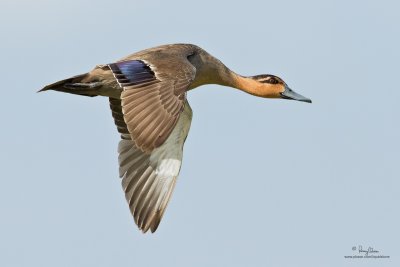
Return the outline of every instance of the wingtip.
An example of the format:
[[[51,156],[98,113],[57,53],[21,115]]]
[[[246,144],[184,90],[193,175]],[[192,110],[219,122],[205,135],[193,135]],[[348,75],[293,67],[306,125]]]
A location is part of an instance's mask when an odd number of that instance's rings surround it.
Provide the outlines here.
[[[161,218],[159,218],[155,220],[151,223],[150,227],[151,233],[155,233],[158,228],[159,225],[161,221]]]
[[[143,225],[138,227],[140,231],[144,234],[148,233],[149,229],[151,234],[155,233],[159,225],[161,220],[159,219],[153,219],[147,222],[147,223]]]
[[[139,227],[139,229],[143,232],[141,233],[146,234],[150,229],[150,233],[154,234],[153,233],[157,230],[157,227],[153,228],[153,227],[156,222],[155,223],[153,219],[150,220],[146,223]],[[158,224],[157,225],[158,227]]]

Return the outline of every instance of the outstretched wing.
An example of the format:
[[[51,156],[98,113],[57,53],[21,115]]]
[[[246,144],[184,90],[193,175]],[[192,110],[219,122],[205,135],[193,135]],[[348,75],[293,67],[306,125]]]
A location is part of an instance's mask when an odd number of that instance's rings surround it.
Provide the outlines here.
[[[155,232],[161,220],[172,193],[180,170],[182,158],[183,145],[189,131],[192,115],[192,111],[187,101],[176,125],[169,136],[163,144],[153,150],[150,154],[145,152],[138,148],[132,140],[128,130],[123,120],[122,110],[119,99],[114,99],[110,98],[110,104],[115,122],[122,138],[119,144],[118,150],[119,154],[119,170],[124,192],[135,221],[139,228],[144,232],[148,231]]]
[[[124,121],[126,122],[127,128],[136,147],[145,152],[150,152],[164,143],[174,128],[184,107],[186,96],[186,92],[195,77],[195,69],[186,58],[176,58],[172,59],[159,59],[155,65],[141,60],[130,60],[109,64],[110,68],[123,91],[121,95],[121,102]]]

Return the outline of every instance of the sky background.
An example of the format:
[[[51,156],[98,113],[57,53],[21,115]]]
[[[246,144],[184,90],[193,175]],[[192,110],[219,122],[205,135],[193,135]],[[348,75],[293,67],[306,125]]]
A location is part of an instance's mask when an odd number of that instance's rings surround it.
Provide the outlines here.
[[[1,105],[0,172],[0,266],[333,266],[400,266],[400,221],[399,118],[400,6],[397,1],[284,1],[122,1],[98,1],[2,0],[0,6]],[[119,138],[105,97],[90,98],[54,92],[35,93],[45,85],[90,70],[97,64],[110,63],[128,54],[157,45],[177,42],[197,44],[221,60],[234,71],[244,75],[271,73],[282,77],[292,89],[312,99],[312,104],[291,101],[262,99],[225,87],[209,85],[190,92],[188,98],[194,113],[191,129],[185,145],[183,165],[173,197],[157,233],[144,235],[137,230],[125,201],[118,176],[117,145]],[[345,259],[344,256],[357,254],[352,246],[372,247],[391,259]]]

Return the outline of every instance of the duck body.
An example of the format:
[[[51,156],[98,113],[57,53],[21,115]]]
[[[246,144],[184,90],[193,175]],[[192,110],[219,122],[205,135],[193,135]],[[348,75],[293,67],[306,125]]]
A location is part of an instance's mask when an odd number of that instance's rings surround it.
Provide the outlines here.
[[[164,213],[175,185],[181,165],[183,153],[183,146],[189,131],[192,118],[192,111],[186,97],[187,91],[206,84],[218,84],[235,88],[257,96],[269,98],[286,98],[309,102],[310,100],[299,95],[290,90],[281,78],[271,75],[260,75],[248,77],[240,76],[229,69],[220,61],[196,45],[188,44],[174,44],[155,47],[135,53],[110,64],[98,65],[90,72],[72,77],[46,86],[41,91],[51,90],[87,96],[104,96],[109,97],[113,119],[122,138],[118,146],[119,158],[119,173],[122,180],[122,184],[129,207],[136,223],[143,232],[156,231]]]

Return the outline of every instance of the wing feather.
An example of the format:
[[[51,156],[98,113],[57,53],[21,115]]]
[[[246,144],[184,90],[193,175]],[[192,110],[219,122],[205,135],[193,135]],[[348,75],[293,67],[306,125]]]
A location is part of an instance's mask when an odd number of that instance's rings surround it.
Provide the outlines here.
[[[122,185],[129,208],[134,218],[134,221],[143,232],[150,230],[155,232],[162,218],[173,191],[181,166],[183,145],[189,130],[192,115],[190,107],[186,102],[185,107],[174,129],[165,142],[150,153],[144,152],[136,146],[134,142],[130,138],[121,140],[118,146],[119,160],[119,171],[122,178]],[[119,117],[117,105],[118,101],[109,99],[115,116]],[[157,127],[162,127],[162,122]]]
[[[161,56],[154,61],[148,58],[143,59],[131,58],[108,65],[115,78],[122,89],[121,99],[110,98],[110,105],[115,123],[122,139],[118,147],[119,174],[122,179],[122,185],[129,208],[137,225],[143,232],[156,231],[171,197],[181,165],[183,146],[189,130],[192,114],[190,107],[186,100],[186,93],[195,76],[196,70],[189,62],[184,54],[178,54],[173,57],[165,57]]]
[[[149,153],[156,148],[164,143],[175,126],[184,107],[186,97],[185,95],[195,76],[195,69],[190,63],[184,55],[171,59],[165,59],[161,58],[154,62],[145,62],[142,60],[130,60],[109,64],[109,66],[119,84],[123,90],[121,96],[122,109],[127,128],[133,140],[138,148],[145,152]],[[163,117],[164,127],[153,127],[154,125],[149,126],[149,121],[155,120],[158,117]]]

